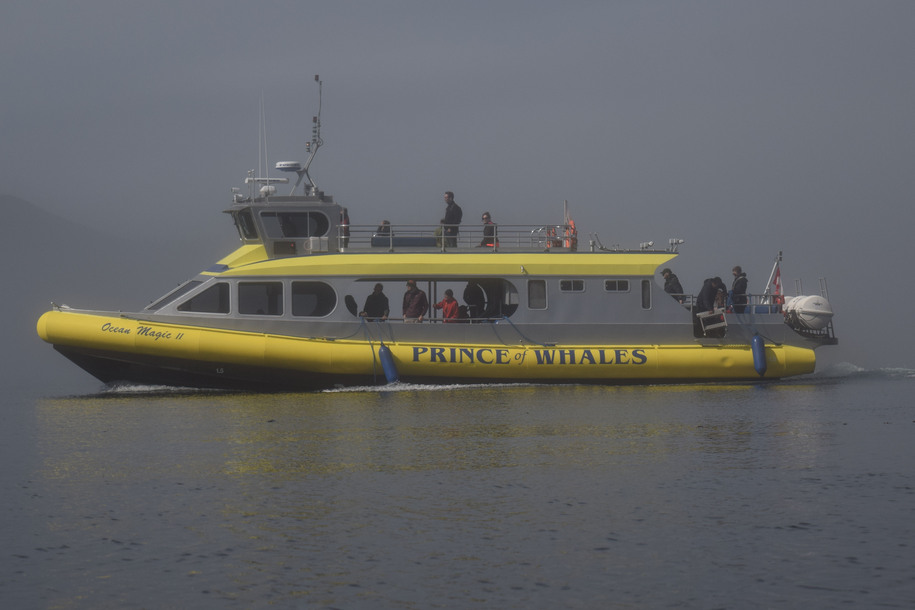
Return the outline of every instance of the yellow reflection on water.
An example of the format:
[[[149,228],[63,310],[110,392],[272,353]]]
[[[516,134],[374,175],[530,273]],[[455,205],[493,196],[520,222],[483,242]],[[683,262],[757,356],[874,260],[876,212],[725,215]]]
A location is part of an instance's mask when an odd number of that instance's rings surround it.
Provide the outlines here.
[[[326,581],[335,561],[354,553],[353,544],[385,549],[405,539],[419,540],[416,553],[426,552],[425,540],[433,539],[437,548],[460,548],[468,527],[480,538],[511,525],[501,540],[516,539],[563,518],[571,526],[625,516],[631,523],[668,508],[684,494],[698,504],[720,492],[715,480],[745,481],[747,472],[809,466],[825,440],[815,415],[823,406],[820,390],[796,386],[706,385],[702,386],[546,386],[410,387],[396,390],[273,395],[230,394],[122,395],[45,399],[35,402],[41,494],[55,495],[41,525],[82,555],[90,544],[105,573],[123,591],[135,586],[135,575],[153,565],[197,579],[231,580],[240,592],[269,576],[287,579],[289,565],[304,566],[295,574],[304,582]],[[99,583],[83,579],[70,587],[91,599],[103,590]],[[155,560],[132,572],[123,570],[122,556]],[[661,517],[688,528],[696,524],[672,509]],[[444,538],[427,533],[451,527]],[[378,545],[372,544],[379,532],[387,532]]]
[[[787,402],[793,394],[808,395],[810,390],[799,386],[709,385],[619,386],[481,386],[469,388],[413,388],[406,390],[264,395],[241,394],[78,397],[40,400],[36,406],[43,435],[46,477],[114,481],[139,475],[168,476],[183,472],[196,475],[268,475],[278,479],[363,471],[469,470],[550,464],[585,465],[614,462],[615,458],[658,460],[674,452],[689,450],[721,453],[744,451],[758,426],[751,414],[736,415],[741,405],[761,403],[761,393],[775,404]]]

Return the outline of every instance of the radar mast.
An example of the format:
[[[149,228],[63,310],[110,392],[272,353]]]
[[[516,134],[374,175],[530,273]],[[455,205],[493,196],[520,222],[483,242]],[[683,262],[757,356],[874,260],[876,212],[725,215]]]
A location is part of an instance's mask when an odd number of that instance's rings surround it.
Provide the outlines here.
[[[319,106],[317,115],[313,117],[312,139],[306,143],[305,148],[309,155],[304,165],[298,162],[280,162],[275,165],[278,170],[288,172],[296,172],[298,178],[289,195],[294,195],[299,184],[303,184],[305,195],[318,193],[318,186],[309,174],[309,169],[318,149],[323,143],[320,133],[321,125],[322,93],[323,83],[317,74],[314,81],[318,83],[319,91]]]

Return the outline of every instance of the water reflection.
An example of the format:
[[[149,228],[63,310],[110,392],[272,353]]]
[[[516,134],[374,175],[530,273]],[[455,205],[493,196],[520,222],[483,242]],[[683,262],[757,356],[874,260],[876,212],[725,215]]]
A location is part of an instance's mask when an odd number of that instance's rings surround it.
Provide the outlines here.
[[[850,486],[810,485],[811,474],[828,481],[839,441],[850,442],[835,418],[837,403],[852,400],[840,385],[826,384],[599,387],[584,386],[414,387],[397,390],[275,395],[118,395],[45,399],[35,402],[40,467],[30,475],[41,510],[35,513],[35,546],[56,551],[55,595],[47,605],[72,606],[79,600],[124,600],[146,587],[146,599],[155,599],[162,584],[185,601],[207,596],[279,605],[432,607],[442,598],[485,600],[485,605],[587,606],[596,599],[621,599],[636,607],[675,605],[678,600],[651,586],[662,578],[681,591],[696,585],[682,561],[696,553],[746,568],[751,578],[773,568],[773,548],[787,550],[786,576],[801,573],[811,527],[802,542],[781,536],[825,517]],[[847,516],[825,544],[860,534]],[[735,600],[744,581],[732,581],[722,590]],[[868,486],[880,480],[852,474],[847,480]]]
[[[683,451],[717,454],[738,454],[752,450],[754,435],[802,438],[808,448],[819,436],[795,415],[799,403],[815,401],[815,393],[801,386],[770,386],[710,385],[694,386],[589,387],[525,386],[425,389],[418,391],[257,395],[243,394],[166,396],[161,395],[44,399],[37,404],[48,477],[117,480],[140,468],[159,474],[179,470],[240,476],[256,474],[282,479],[356,472],[493,469],[543,464],[586,467],[607,466],[631,460],[658,460]]]

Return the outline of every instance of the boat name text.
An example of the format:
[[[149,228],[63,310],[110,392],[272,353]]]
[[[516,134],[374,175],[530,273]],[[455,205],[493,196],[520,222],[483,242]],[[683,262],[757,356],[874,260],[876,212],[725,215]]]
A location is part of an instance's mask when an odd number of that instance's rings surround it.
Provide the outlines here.
[[[127,328],[115,326],[109,323],[102,324],[101,331],[118,334],[131,334],[131,330]]]
[[[441,347],[413,347],[413,362],[423,361],[433,363],[477,363],[487,365],[523,364],[528,354],[532,352],[537,365],[588,365],[602,365],[621,364],[642,365],[646,363],[648,358],[644,349],[540,349],[517,352],[512,356],[509,349]]]
[[[151,338],[155,341],[161,339],[166,340],[170,339],[179,340],[183,339],[184,333],[174,333],[167,331],[158,331],[154,330],[150,327],[140,325],[136,330],[137,335]],[[114,325],[107,322],[100,327],[103,332],[119,334],[132,334],[133,331],[129,328]]]
[[[168,331],[158,331],[154,330],[150,327],[144,326],[139,326],[136,333],[141,336],[145,336],[153,338],[154,342],[160,339],[167,339],[182,340],[184,333],[180,333],[174,334]]]

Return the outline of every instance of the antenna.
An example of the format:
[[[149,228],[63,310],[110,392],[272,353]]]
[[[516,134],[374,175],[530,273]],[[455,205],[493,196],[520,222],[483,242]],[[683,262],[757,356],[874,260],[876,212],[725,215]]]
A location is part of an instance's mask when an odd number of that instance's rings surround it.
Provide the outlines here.
[[[269,178],[269,172],[267,158],[266,116],[263,93],[260,100],[259,121],[258,150],[258,161],[257,170],[249,170],[245,183],[249,185],[249,198],[253,199],[256,186],[258,184],[262,185],[259,191],[260,195],[266,198],[272,196],[276,193],[276,187],[272,185],[279,183],[289,183],[289,178]],[[264,174],[261,178],[255,175],[260,170],[262,161]],[[234,193],[233,197],[238,200],[238,193]]]
[[[318,84],[319,90],[319,103],[318,114],[313,117],[312,136],[311,141],[306,142],[306,152],[310,154],[304,165],[297,162],[283,162],[277,163],[277,169],[284,171],[297,173],[298,179],[293,187],[290,196],[294,194],[296,189],[305,178],[304,188],[307,194],[309,190],[313,193],[317,192],[317,186],[315,182],[311,177],[309,173],[309,168],[315,156],[318,149],[323,143],[320,133],[323,90],[323,83],[320,79],[319,75],[315,75],[315,80]]]
[[[262,89],[260,104],[259,128],[260,133],[259,152],[258,170],[263,162],[263,177],[265,180],[265,185],[261,190],[261,194],[265,196],[271,195],[275,193],[275,187],[270,186],[268,155],[267,134],[266,115],[264,94]]]

